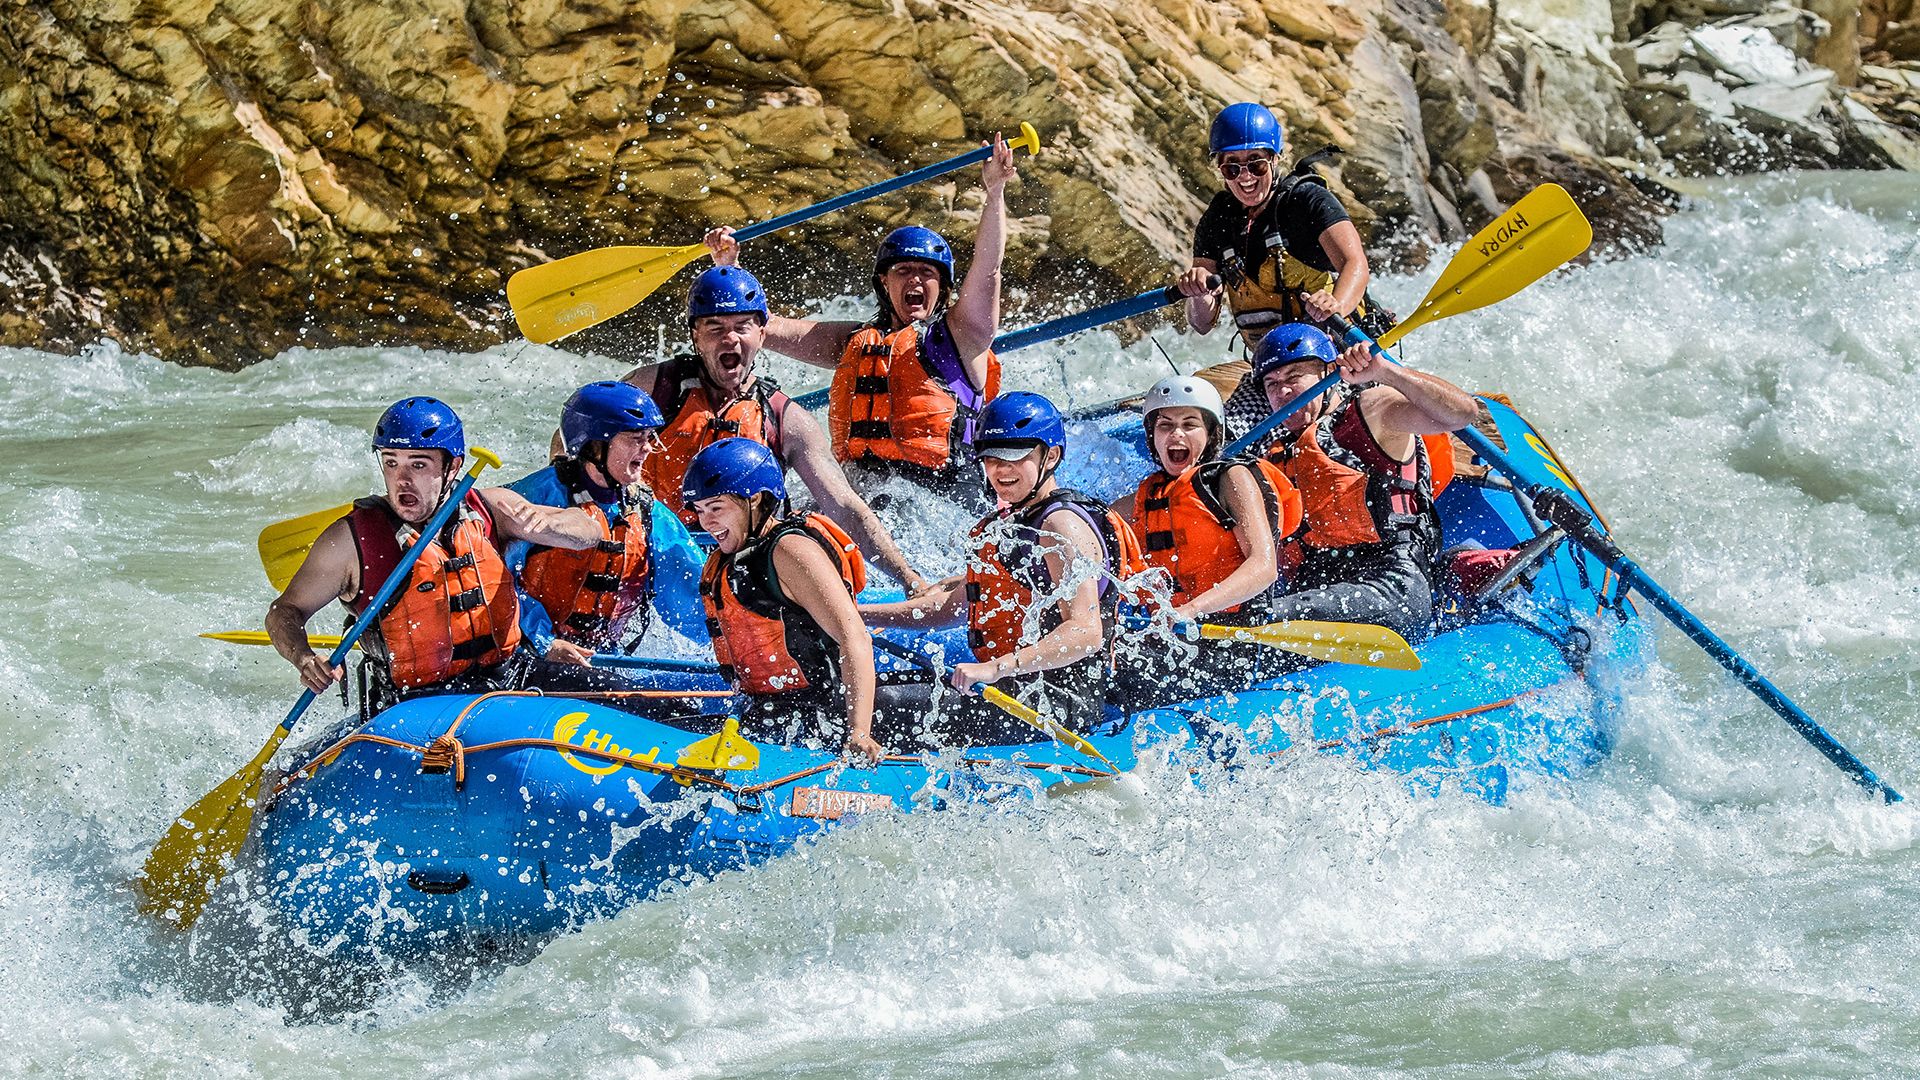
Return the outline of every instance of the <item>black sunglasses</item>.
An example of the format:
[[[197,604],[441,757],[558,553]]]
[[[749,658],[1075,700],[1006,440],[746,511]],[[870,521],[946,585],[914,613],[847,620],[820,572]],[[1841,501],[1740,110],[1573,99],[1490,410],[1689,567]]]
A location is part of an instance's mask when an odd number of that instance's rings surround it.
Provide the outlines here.
[[[1226,179],[1231,180],[1238,178],[1242,171],[1250,172],[1255,177],[1267,176],[1272,164],[1269,159],[1255,159],[1244,163],[1234,162],[1222,162],[1219,166],[1220,171]]]

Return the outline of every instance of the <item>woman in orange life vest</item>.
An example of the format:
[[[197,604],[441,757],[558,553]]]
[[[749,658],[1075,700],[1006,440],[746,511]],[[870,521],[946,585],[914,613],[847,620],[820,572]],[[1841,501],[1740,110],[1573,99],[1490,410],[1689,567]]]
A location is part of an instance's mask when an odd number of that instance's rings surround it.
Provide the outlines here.
[[[520,630],[531,654],[523,684],[552,692],[631,689],[631,680],[621,671],[590,666],[594,653],[615,650],[630,636],[638,638],[655,607],[673,630],[703,644],[707,637],[696,586],[705,555],[676,516],[662,508],[641,480],[643,462],[656,446],[663,420],[650,398],[628,383],[602,380],[580,388],[565,402],[560,424],[566,455],[508,486],[537,505],[582,508],[603,530],[598,544],[583,550],[535,546],[518,540],[506,546],[505,559],[519,583]]]
[[[1004,186],[1015,174],[1013,152],[996,133],[993,156],[983,163],[984,200],[973,259],[956,294],[954,256],[946,240],[929,229],[911,225],[893,230],[881,243],[871,278],[879,306],[875,317],[865,324],[773,317],[767,328],[767,345],[775,351],[834,372],[828,418],[835,457],[847,466],[857,488],[870,497],[885,478],[897,475],[950,499],[985,509],[987,505],[970,451],[976,414],[999,391],[1000,367],[990,348],[998,329],[1005,230]],[[710,231],[705,239],[718,265],[733,265],[739,251],[728,227]]]
[[[1350,621],[1386,625],[1411,638],[1425,633],[1431,624],[1433,563],[1442,539],[1434,501],[1453,474],[1451,440],[1444,434],[1475,422],[1480,408],[1474,397],[1445,380],[1378,358],[1364,344],[1337,354],[1331,340],[1316,327],[1293,322],[1274,329],[1263,339],[1254,356],[1254,372],[1272,409],[1280,409],[1324,377],[1328,364],[1337,365],[1344,383],[1288,419],[1268,454],[1290,478],[1301,494],[1305,523],[1294,540],[1299,565],[1289,571],[1289,591],[1272,607],[1276,618]]]
[[[1271,605],[1282,589],[1278,569],[1278,543],[1298,527],[1301,516],[1299,493],[1275,465],[1260,459],[1219,459],[1224,439],[1221,398],[1212,384],[1196,376],[1175,376],[1159,381],[1145,396],[1143,420],[1151,452],[1160,469],[1143,480],[1123,512],[1141,540],[1144,560],[1171,580],[1174,621],[1257,626],[1271,621]],[[1194,648],[1124,637],[1115,698],[1132,711],[1174,701],[1215,695],[1246,688],[1258,678],[1270,650],[1254,644],[1207,640]]]
[[[695,355],[635,369],[622,379],[648,394],[663,413],[662,448],[647,458],[642,476],[658,498],[690,525],[694,515],[681,501],[682,480],[696,452],[726,437],[746,437],[770,446],[781,466],[796,471],[822,513],[852,535],[873,562],[912,593],[927,588],[866,502],[852,489],[816,419],[796,406],[771,380],[755,376],[752,365],[767,337],[769,310],[765,291],[754,275],[736,266],[719,266],[699,274],[689,291],[687,319]]]
[[[1320,323],[1332,314],[1352,319],[1378,334],[1392,321],[1367,295],[1371,269],[1360,236],[1343,204],[1311,167],[1318,153],[1300,161],[1289,176],[1280,175],[1278,158],[1285,146],[1281,123],[1271,110],[1255,102],[1226,105],[1214,118],[1209,133],[1209,151],[1225,182],[1225,190],[1215,195],[1195,229],[1191,265],[1176,282],[1187,299],[1187,324],[1204,335],[1215,327],[1224,300],[1249,353],[1271,327],[1292,321]],[[1255,380],[1245,380],[1228,398],[1224,413],[1230,434],[1245,431],[1264,417],[1264,398]],[[1221,287],[1207,284],[1217,274]]]
[[[968,534],[972,556],[964,576],[944,581],[922,597],[862,607],[874,625],[927,628],[966,623],[975,661],[953,665],[951,684],[964,692],[976,684],[989,684],[1076,730],[1086,731],[1102,718],[1108,682],[1107,650],[1120,583],[1144,571],[1138,544],[1126,523],[1095,500],[1059,486],[1054,476],[1065,450],[1065,428],[1058,410],[1043,396],[1019,390],[1000,396],[983,411],[975,450],[986,479],[1002,507],[979,521]],[[940,735],[978,742],[1030,741],[1039,737],[1033,729],[1011,720],[970,696],[937,723]]]
[[[541,507],[504,488],[471,489],[465,504],[412,567],[410,581],[385,611],[368,613],[363,608],[457,482],[466,451],[462,424],[452,409],[434,398],[412,397],[393,404],[379,419],[372,443],[385,484],[384,496],[362,498],[351,512],[325,529],[284,591],[269,607],[265,624],[275,649],[297,668],[303,685],[319,693],[345,674],[309,647],[305,624],[328,603],[337,599],[359,618],[374,618],[378,625],[361,639],[368,655],[380,661],[388,684],[381,695],[427,691],[460,692],[503,688],[509,677],[503,666],[520,642],[514,588],[498,547],[511,539],[570,549],[588,548],[601,537],[599,524],[583,510]]]
[[[842,731],[846,751],[877,762],[885,753],[872,734],[876,678],[871,637],[852,599],[864,585],[865,571],[857,547],[830,519],[818,514],[780,516],[786,497],[781,466],[765,445],[738,437],[719,440],[696,454],[685,474],[682,497],[717,544],[702,573],[701,591],[716,657],[746,701],[740,730],[750,739],[814,742],[827,733]]]

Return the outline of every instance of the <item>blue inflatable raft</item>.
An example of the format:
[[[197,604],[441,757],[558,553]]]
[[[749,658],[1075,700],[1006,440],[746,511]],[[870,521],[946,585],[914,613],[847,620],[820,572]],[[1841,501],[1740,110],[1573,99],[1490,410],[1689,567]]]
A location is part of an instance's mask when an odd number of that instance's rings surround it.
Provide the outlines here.
[[[593,700],[525,694],[415,698],[304,748],[264,798],[248,855],[258,866],[253,890],[282,925],[313,945],[403,957],[476,940],[546,936],[648,899],[664,885],[774,857],[823,830],[873,815],[923,811],[958,800],[1070,790],[1111,775],[1102,761],[1051,741],[891,758],[875,768],[852,767],[823,750],[719,742],[724,697],[694,697],[685,711],[705,716],[666,724]],[[1110,719],[1089,741],[1115,768],[1129,769],[1146,754],[1274,755],[1307,741],[1362,768],[1400,772],[1416,790],[1460,789],[1498,805],[1517,776],[1575,776],[1609,755],[1618,675],[1637,671],[1648,660],[1645,630],[1603,566],[1528,518],[1504,481],[1465,470],[1439,499],[1447,546],[1531,547],[1518,583],[1486,598],[1453,596],[1432,637],[1415,643],[1424,667],[1412,672],[1330,664],[1312,666],[1240,693]],[[1083,463],[1074,485],[1109,498],[1129,489],[1148,469],[1135,414],[1121,413],[1076,425],[1069,461]],[[1534,480],[1584,495],[1538,434],[1510,407],[1487,401],[1501,441]],[[659,675],[635,687],[718,694],[711,678]]]

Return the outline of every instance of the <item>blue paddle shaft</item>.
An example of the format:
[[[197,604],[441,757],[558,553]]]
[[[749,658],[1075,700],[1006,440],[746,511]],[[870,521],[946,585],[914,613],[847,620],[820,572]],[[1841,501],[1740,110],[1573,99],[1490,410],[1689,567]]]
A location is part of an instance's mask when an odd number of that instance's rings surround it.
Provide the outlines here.
[[[993,148],[989,145],[890,179],[834,197],[818,204],[790,212],[765,221],[743,227],[733,234],[735,240],[744,242],[869,199],[892,192],[988,159],[992,156]]]
[[[1507,477],[1534,505],[1539,514],[1565,531],[1655,607],[1670,622],[1753,693],[1826,758],[1863,788],[1879,793],[1888,804],[1904,798],[1873,771],[1629,558],[1594,520],[1590,513],[1559,488],[1530,484],[1516,464],[1484,434],[1470,426],[1453,433],[1487,463]],[[1364,331],[1347,324],[1343,332],[1348,343],[1369,343],[1377,355],[1391,359]]]
[[[698,674],[719,674],[721,669],[718,664],[698,661],[630,656],[615,654],[599,653],[592,658],[592,667],[654,670]]]
[[[362,618],[356,619],[327,661],[329,669],[340,666],[361,636],[377,621],[377,616],[396,592],[407,582],[412,567],[426,548],[428,540],[439,532],[456,511],[477,479],[479,470],[478,466],[463,477],[404,553],[365,609]],[[290,730],[318,695],[308,688],[290,710],[281,726]]]

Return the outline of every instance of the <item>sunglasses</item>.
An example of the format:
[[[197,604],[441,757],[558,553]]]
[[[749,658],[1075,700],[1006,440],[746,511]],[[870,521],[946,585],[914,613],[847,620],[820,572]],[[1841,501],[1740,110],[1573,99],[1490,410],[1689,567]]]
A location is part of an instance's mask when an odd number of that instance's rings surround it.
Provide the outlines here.
[[[1256,177],[1262,177],[1268,174],[1272,164],[1269,159],[1255,159],[1244,163],[1236,162],[1221,162],[1218,169],[1226,179],[1231,180],[1238,178],[1243,171],[1247,172]]]

